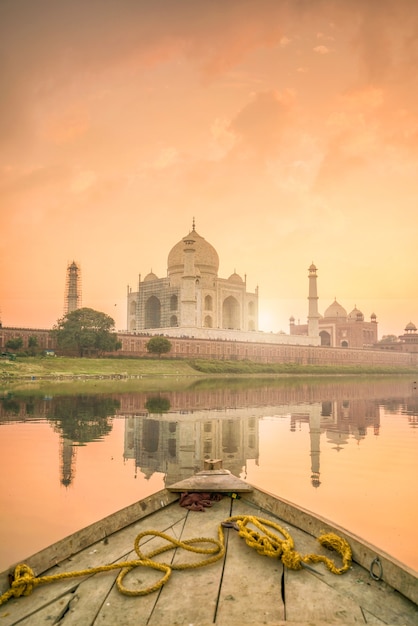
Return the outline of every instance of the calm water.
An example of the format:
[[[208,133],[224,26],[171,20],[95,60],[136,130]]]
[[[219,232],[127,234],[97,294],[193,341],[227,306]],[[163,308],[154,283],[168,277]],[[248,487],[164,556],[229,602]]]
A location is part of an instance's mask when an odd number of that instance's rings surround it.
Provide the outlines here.
[[[239,380],[228,382],[199,381],[170,391],[168,386],[157,392],[135,390],[135,383],[109,387],[107,393],[98,393],[94,384],[39,387],[31,386],[24,390],[4,391],[0,400],[0,571],[68,534],[201,469],[205,458],[222,458],[226,469],[258,486],[326,517],[369,541],[418,571],[418,543],[415,536],[418,523],[417,482],[418,478],[418,390],[415,381],[384,379],[363,381],[280,379],[275,381]]]

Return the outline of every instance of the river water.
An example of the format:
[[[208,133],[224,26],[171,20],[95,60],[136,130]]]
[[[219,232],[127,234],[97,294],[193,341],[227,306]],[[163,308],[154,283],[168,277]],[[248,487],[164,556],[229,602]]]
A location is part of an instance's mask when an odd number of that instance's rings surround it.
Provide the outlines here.
[[[363,538],[418,571],[418,510],[417,491],[418,469],[418,383],[410,378],[306,379],[298,378],[209,380],[87,382],[60,384],[28,384],[26,388],[2,390],[0,403],[0,571],[86,525],[203,468],[204,458],[223,459],[223,467],[253,484],[319,514]]]

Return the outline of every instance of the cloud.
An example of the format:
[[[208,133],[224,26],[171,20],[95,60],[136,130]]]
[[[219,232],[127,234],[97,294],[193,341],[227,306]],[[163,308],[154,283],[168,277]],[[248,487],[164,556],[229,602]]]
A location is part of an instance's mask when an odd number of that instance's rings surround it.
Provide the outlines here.
[[[324,45],[320,45],[313,48],[314,53],[315,52],[322,55],[327,54],[330,52],[329,48],[326,46]]]
[[[238,138],[240,145],[236,144],[236,149],[248,149],[262,155],[267,155],[275,152],[282,138],[291,114],[294,96],[290,90],[282,93],[273,90],[255,93],[250,102],[240,110],[231,122],[230,129]]]
[[[161,149],[159,153],[153,163],[153,168],[160,170],[165,169],[180,162],[180,158],[179,153],[177,149],[173,147],[168,147]]]
[[[73,180],[70,187],[71,191],[76,194],[82,193],[91,187],[96,183],[97,179],[97,174],[92,171],[82,171],[77,174]]]

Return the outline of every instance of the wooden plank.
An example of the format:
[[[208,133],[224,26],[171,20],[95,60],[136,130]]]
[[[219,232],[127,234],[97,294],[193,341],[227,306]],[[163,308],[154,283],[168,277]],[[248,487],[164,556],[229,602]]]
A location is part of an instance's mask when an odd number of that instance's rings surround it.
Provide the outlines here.
[[[176,502],[150,516],[146,517],[97,543],[92,544],[76,555],[62,562],[59,568],[55,567],[47,571],[45,575],[81,570],[109,563],[126,560],[128,554],[132,552],[135,538],[138,533],[151,528],[164,531],[180,521],[186,519],[186,511],[180,507]],[[38,587],[30,596],[9,600],[7,604],[0,607],[0,622],[3,626],[3,616],[6,612],[13,625],[20,619],[32,614],[72,590],[76,590],[85,578],[71,578]],[[109,576],[115,578],[120,571],[118,568],[114,577],[112,573],[101,573],[94,576],[98,579]]]
[[[57,599],[53,602],[49,604],[40,611],[35,614],[37,615],[31,615],[19,622],[19,626],[40,626],[43,624],[47,625],[56,624],[60,621],[67,610],[67,607],[74,597],[72,593],[70,592]],[[10,622],[1,620],[0,624],[16,624],[16,622]]]
[[[418,607],[411,601],[395,591],[383,581],[376,581],[371,578],[369,572],[357,563],[352,563],[351,568],[341,576],[333,574],[322,564],[315,565],[314,569],[318,572],[317,576],[320,582],[324,583],[325,588],[322,593],[327,596],[329,587],[333,589],[344,596],[356,602],[361,608],[363,614],[373,615],[376,621],[393,624],[401,623],[412,626],[418,622]],[[317,538],[282,520],[277,520],[291,535],[294,541],[296,550],[303,555],[312,553],[317,554],[322,554],[332,559],[338,567],[342,563],[337,554],[330,551],[320,545]],[[318,531],[318,535],[325,531],[322,525]],[[337,529],[327,528],[339,533]]]
[[[180,571],[174,571],[171,579],[162,589],[155,609],[149,622],[149,626],[159,626],[163,624],[199,624],[207,622],[212,622],[216,607],[223,568],[223,559],[210,565],[195,569]],[[217,538],[219,523],[230,515],[230,499],[226,497],[203,512],[189,512],[181,538],[183,540],[198,537],[204,537]],[[177,550],[173,560],[173,564],[197,562],[201,557],[182,550]]]
[[[130,596],[122,595],[114,585],[109,594],[102,599],[102,604],[96,618],[97,622],[101,626],[130,625],[143,626],[147,624],[160,595],[158,591],[144,596]],[[131,589],[144,589],[158,582],[163,574],[150,568],[138,568],[129,573],[124,580],[124,585]],[[186,517],[185,515],[181,521],[164,530],[165,533],[177,539],[181,538]],[[143,553],[148,553],[166,543],[164,539],[156,538],[147,543]],[[170,562],[173,553],[167,552],[154,558],[160,562]],[[86,624],[84,611],[82,621],[69,622],[68,626],[77,626],[81,623]],[[135,558],[134,551],[127,558]],[[87,594],[86,596],[87,603],[89,600]],[[171,575],[176,576],[175,572]]]
[[[285,500],[273,496],[255,487],[253,492],[245,497],[254,504],[271,512],[284,521],[316,537],[325,532],[335,532],[345,538],[351,546],[353,554],[353,560],[361,565],[368,571],[375,557],[379,556],[382,566],[382,580],[405,596],[414,603],[418,605],[418,582],[417,573],[410,568],[355,535],[323,518]]]
[[[250,492],[254,489],[246,482],[231,474],[228,470],[219,469],[217,470],[204,470],[190,477],[172,485],[166,488],[172,492],[207,492],[228,493],[237,492],[235,493]]]
[[[297,571],[285,569],[285,595],[286,619],[290,622],[296,621],[305,622],[315,621],[336,624],[365,623],[364,617],[358,603],[340,593],[332,588],[328,587],[314,575],[307,570]]]
[[[32,568],[35,573],[39,575],[69,557],[99,540],[104,539],[115,532],[175,501],[178,497],[164,489],[157,493],[132,504],[68,536],[35,554],[27,558],[24,562]],[[0,594],[4,593],[9,587],[8,578],[9,574],[13,572],[15,564],[0,574]]]
[[[251,620],[265,624],[273,623],[277,624],[278,620],[283,620],[285,616],[281,592],[283,566],[280,560],[259,555],[256,550],[246,545],[245,540],[238,535],[237,531],[230,528],[228,540],[227,553],[217,614],[216,623],[220,626],[227,626],[234,623],[241,624]],[[239,500],[234,500],[233,505],[232,515],[241,515],[249,513],[247,506]],[[250,514],[258,516],[258,511],[251,509]]]

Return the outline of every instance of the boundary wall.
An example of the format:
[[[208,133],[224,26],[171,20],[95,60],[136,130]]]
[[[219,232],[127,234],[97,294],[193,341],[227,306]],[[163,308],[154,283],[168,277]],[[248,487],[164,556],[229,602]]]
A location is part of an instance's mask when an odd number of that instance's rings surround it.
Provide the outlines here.
[[[258,342],[255,335],[246,340],[225,338],[225,339],[188,336],[173,336],[166,334],[172,345],[172,349],[168,356],[173,358],[235,360],[247,360],[262,363],[293,363],[305,365],[354,365],[400,367],[418,367],[418,352],[404,352],[389,350],[356,349],[310,345],[293,345],[289,343],[279,343],[282,336],[266,334]],[[40,349],[56,349],[55,343],[48,329],[6,328],[0,329],[0,347],[3,351],[8,340],[21,336],[24,344],[22,349],[27,349],[29,337],[36,335]],[[112,355],[139,357],[149,356],[146,345],[150,338],[158,333],[124,333],[118,332],[117,335],[122,344],[122,349]],[[290,337],[284,336],[287,341]]]
[[[165,335],[172,344],[172,348],[168,356],[176,358],[216,359],[223,360],[246,360],[263,363],[294,363],[306,365],[354,365],[414,367],[418,366],[418,353],[407,353],[391,351],[364,349],[355,349],[319,346],[307,346],[251,341],[235,341],[189,337],[173,337]],[[117,353],[124,356],[148,356],[146,345],[152,335],[118,333],[118,338],[122,344],[122,348]]]

